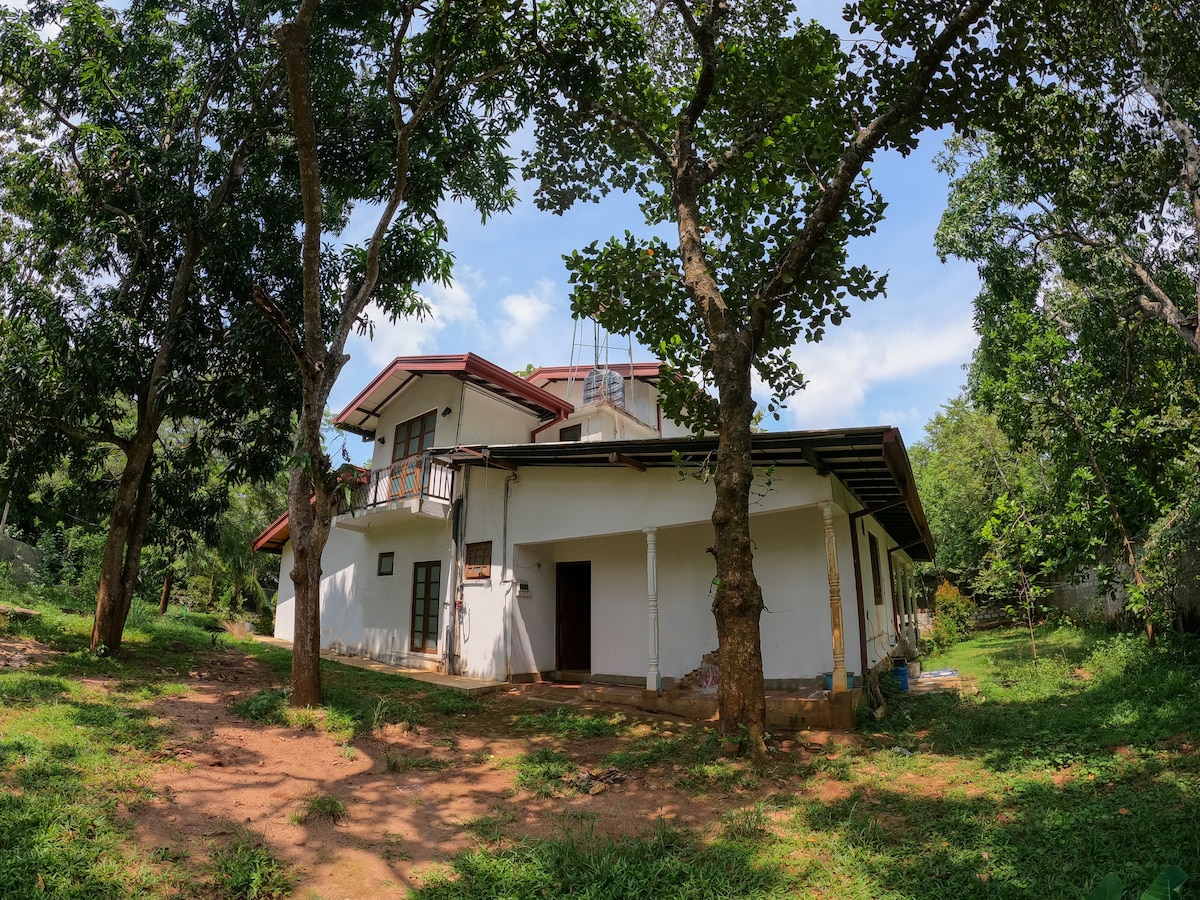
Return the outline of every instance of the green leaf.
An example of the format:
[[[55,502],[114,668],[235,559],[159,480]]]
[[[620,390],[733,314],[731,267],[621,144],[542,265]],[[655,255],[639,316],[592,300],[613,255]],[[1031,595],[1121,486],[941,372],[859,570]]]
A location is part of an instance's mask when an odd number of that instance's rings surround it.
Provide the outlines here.
[[[1182,895],[1182,886],[1187,880],[1188,876],[1179,866],[1171,864],[1165,867],[1159,874],[1154,881],[1141,896],[1141,900],[1174,900]]]
[[[1121,900],[1124,890],[1121,880],[1114,874],[1110,873],[1104,876],[1094,890],[1088,895],[1087,900]]]

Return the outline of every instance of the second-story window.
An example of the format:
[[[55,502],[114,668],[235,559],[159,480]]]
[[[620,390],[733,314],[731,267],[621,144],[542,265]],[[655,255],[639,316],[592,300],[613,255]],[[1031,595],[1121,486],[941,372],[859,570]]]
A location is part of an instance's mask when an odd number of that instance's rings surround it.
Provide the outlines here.
[[[437,411],[433,410],[425,414],[403,422],[396,426],[392,457],[393,462],[419,454],[432,445],[437,418]]]

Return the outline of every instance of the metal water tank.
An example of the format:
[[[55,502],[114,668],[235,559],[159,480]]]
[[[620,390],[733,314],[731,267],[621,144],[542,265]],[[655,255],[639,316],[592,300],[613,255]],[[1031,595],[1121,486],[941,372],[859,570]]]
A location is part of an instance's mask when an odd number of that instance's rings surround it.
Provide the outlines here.
[[[606,400],[616,406],[624,408],[625,404],[625,392],[623,379],[615,372],[608,370],[594,369],[584,378],[583,389],[583,401],[585,405],[599,401]]]

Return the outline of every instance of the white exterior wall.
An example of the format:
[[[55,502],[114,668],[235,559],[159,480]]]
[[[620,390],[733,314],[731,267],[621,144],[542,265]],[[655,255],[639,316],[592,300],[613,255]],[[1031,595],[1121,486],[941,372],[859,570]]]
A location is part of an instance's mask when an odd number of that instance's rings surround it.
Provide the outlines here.
[[[662,417],[658,399],[658,391],[655,385],[636,379],[631,383],[627,377],[623,381],[625,388],[625,409],[642,422],[652,427],[659,436],[670,438],[687,437],[690,433],[689,429]],[[582,374],[574,381],[569,392],[567,379],[547,382],[542,388],[555,396],[565,399],[577,408],[583,406],[583,378],[587,370],[582,368]],[[538,442],[557,441],[558,425],[538,436]],[[586,434],[590,431],[586,424],[582,431]],[[573,418],[563,425],[572,424],[577,420]],[[600,439],[621,439],[617,438],[595,438]]]
[[[525,467],[513,487],[510,502],[510,544],[535,543],[637,531],[650,526],[662,527],[710,522],[714,499],[712,484],[681,477],[673,468],[656,468],[643,472],[620,468]],[[771,487],[752,511],[756,513],[810,505],[829,498],[830,480],[817,475],[810,469],[787,469],[774,472]]]
[[[321,647],[365,656],[412,668],[435,668],[441,659],[446,625],[451,602],[451,573],[448,523],[416,516],[361,532],[333,527],[322,559],[321,604]],[[413,563],[440,560],[442,604],[439,626],[439,653],[431,655],[410,650],[413,573]],[[275,637],[294,640],[294,588],[288,574],[293,563],[290,543],[282,553],[279,601],[277,606]],[[393,575],[377,575],[380,552],[395,552]]]
[[[485,444],[517,444],[530,442],[530,433],[540,425],[538,416],[524,409],[466,384],[462,396],[464,402],[452,404],[455,412],[450,418],[458,420],[457,437],[445,443],[440,442],[434,446]]]
[[[587,561],[591,563],[591,661],[594,674],[643,678],[648,667],[648,624],[645,535],[641,531],[515,547],[517,578],[530,584],[530,597],[518,606],[520,645],[522,668],[514,658],[513,671],[547,671],[555,668],[555,563]],[[755,568],[767,608],[761,620],[764,676],[769,679],[793,679],[815,676],[832,667],[832,637],[822,517],[819,508],[811,507],[752,516],[751,527],[755,548]],[[677,527],[660,527],[657,532],[660,668],[663,677],[680,678],[699,666],[704,653],[717,649],[717,635],[711,607],[715,566],[705,549],[712,544],[712,526],[706,523]],[[858,671],[858,620],[851,581],[851,591],[843,591],[843,617],[850,669]],[[847,516],[838,517],[838,553],[842,572],[853,573]]]
[[[439,412],[431,447],[449,447],[461,444],[482,444],[528,443],[530,433],[538,424],[538,417],[515,405],[447,376],[426,376],[412,382],[380,415],[376,436],[386,439],[382,445],[376,439],[371,468],[378,470],[391,465],[396,425],[435,410]],[[443,417],[440,412],[449,406],[451,414]]]
[[[473,467],[458,473],[461,491],[466,488],[464,533],[463,544],[491,541],[491,576],[483,579],[466,579],[461,565],[458,572],[462,602],[458,612],[457,669],[460,674],[483,679],[504,679],[510,674],[506,664],[507,648],[513,639],[509,631],[509,606],[513,599],[511,585],[504,568],[504,502],[505,480],[511,473],[505,470],[480,467]]]
[[[554,549],[551,545],[512,546],[509,550],[513,582],[510,586],[512,618],[510,642],[511,658],[511,674],[523,674],[552,671],[556,666],[555,625],[556,596]],[[527,595],[518,594],[517,587],[521,582],[529,586]]]

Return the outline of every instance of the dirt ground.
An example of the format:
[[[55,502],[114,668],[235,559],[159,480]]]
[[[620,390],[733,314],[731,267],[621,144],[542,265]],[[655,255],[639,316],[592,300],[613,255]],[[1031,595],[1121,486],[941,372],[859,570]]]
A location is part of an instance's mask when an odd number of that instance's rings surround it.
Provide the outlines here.
[[[556,739],[539,734],[525,735],[510,726],[515,716],[554,708],[514,691],[486,696],[482,710],[456,719],[432,718],[436,725],[409,730],[394,725],[344,746],[322,732],[260,725],[243,720],[231,711],[232,704],[279,681],[254,659],[232,652],[215,654],[186,676],[192,689],[180,696],[166,697],[144,704],[169,736],[152,775],[155,799],[131,811],[136,837],[150,850],[203,856],[212,841],[246,828],[261,836],[275,855],[291,864],[298,876],[293,896],[304,898],[402,897],[432,871],[481,841],[462,826],[489,816],[501,825],[505,841],[556,834],[573,821],[587,821],[598,835],[636,833],[663,819],[701,830],[716,826],[725,812],[755,802],[755,793],[698,795],[671,786],[678,765],[652,768],[591,792],[541,800],[514,787],[515,771],[504,763],[541,746],[558,746]],[[305,797],[314,792],[335,797],[347,806],[343,823],[293,821]],[[600,704],[586,704],[586,710],[624,712],[633,724],[668,735],[701,725]],[[622,746],[622,737],[571,741],[570,751],[588,767]],[[0,663],[35,666],[47,652],[31,642],[6,641]],[[432,757],[450,762],[444,769],[411,758]],[[781,786],[764,782],[757,793],[777,792]],[[792,752],[804,753],[803,742],[790,742]],[[810,781],[805,789],[819,793],[824,786]],[[829,739],[815,734],[804,741]]]

